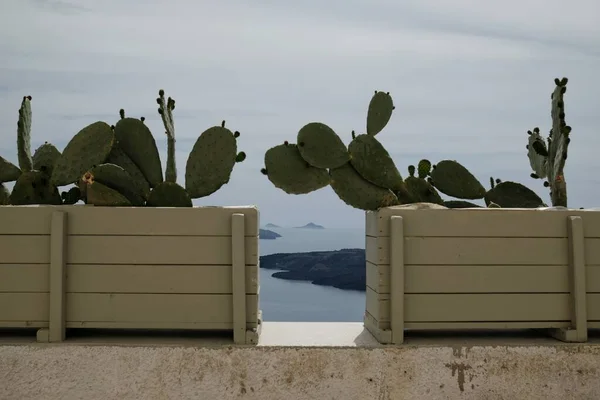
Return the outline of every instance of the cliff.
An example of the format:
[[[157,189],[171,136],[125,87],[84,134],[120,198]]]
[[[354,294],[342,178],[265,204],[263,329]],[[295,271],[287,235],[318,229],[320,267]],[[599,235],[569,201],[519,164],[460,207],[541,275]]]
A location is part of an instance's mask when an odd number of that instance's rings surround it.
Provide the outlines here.
[[[284,270],[275,273],[271,276],[282,279],[309,281],[317,285],[329,286],[341,289],[365,291],[366,287],[365,249],[343,249],[335,251],[321,251],[301,253],[286,253],[274,254],[260,257],[260,267],[265,269],[278,270]]]

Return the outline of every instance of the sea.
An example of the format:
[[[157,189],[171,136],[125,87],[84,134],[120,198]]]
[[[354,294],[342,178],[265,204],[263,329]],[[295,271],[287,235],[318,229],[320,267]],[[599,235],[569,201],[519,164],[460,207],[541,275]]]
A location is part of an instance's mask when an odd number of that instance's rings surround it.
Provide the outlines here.
[[[263,321],[296,322],[362,322],[365,309],[365,292],[343,290],[330,287],[314,285],[309,282],[284,280],[270,276],[277,271],[260,269],[260,308],[263,313]],[[280,253],[289,253],[338,250],[345,248],[365,248],[365,242],[364,229],[327,229],[275,228],[264,228],[278,233],[283,236],[274,240],[259,240],[259,250],[261,255],[266,255]]]

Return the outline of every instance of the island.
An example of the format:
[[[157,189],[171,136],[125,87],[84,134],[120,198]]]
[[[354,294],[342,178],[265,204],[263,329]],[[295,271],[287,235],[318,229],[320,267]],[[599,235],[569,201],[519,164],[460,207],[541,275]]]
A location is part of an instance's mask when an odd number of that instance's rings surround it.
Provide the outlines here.
[[[260,268],[279,271],[272,274],[273,277],[288,280],[309,281],[316,285],[328,286],[346,290],[366,291],[366,266],[364,249],[343,249],[334,251],[320,251],[300,253],[283,253],[268,255],[260,257]]]
[[[259,229],[259,239],[272,240],[273,240],[279,237],[283,237],[281,235],[273,231],[265,229]]]
[[[309,222],[309,223],[305,225],[300,227],[295,227],[298,229],[325,229],[323,226]]]
[[[282,228],[279,226],[271,223],[267,223],[265,226],[265,228],[272,229]]]

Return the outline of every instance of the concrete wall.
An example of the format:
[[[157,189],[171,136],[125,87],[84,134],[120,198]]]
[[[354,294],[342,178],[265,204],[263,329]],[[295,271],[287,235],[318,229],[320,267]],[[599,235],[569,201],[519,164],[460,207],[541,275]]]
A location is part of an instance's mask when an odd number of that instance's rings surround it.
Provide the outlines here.
[[[347,400],[434,399],[598,399],[600,395],[600,345],[504,346],[444,346],[364,347],[229,347],[203,348],[187,346],[118,346],[63,344],[24,344],[0,346],[0,400],[149,399],[280,399],[291,400],[342,399]]]

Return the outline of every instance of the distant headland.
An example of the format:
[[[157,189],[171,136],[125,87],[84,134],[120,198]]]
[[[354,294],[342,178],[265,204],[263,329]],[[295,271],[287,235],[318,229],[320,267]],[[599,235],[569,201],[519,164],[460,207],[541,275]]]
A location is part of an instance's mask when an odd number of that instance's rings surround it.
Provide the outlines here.
[[[301,229],[325,229],[323,226],[310,222],[304,226],[296,227],[294,228]]]
[[[366,272],[365,249],[343,249],[335,251],[322,251],[299,253],[283,253],[268,255],[260,257],[260,268],[280,271],[272,274],[273,277],[288,280],[309,281],[316,285],[327,286],[348,290],[366,291]]]
[[[259,229],[259,239],[273,240],[277,238],[282,237],[281,235],[273,231],[266,229]]]
[[[277,229],[275,228],[282,228],[279,226],[271,223],[267,223],[265,226],[265,228],[273,229],[273,228]]]

